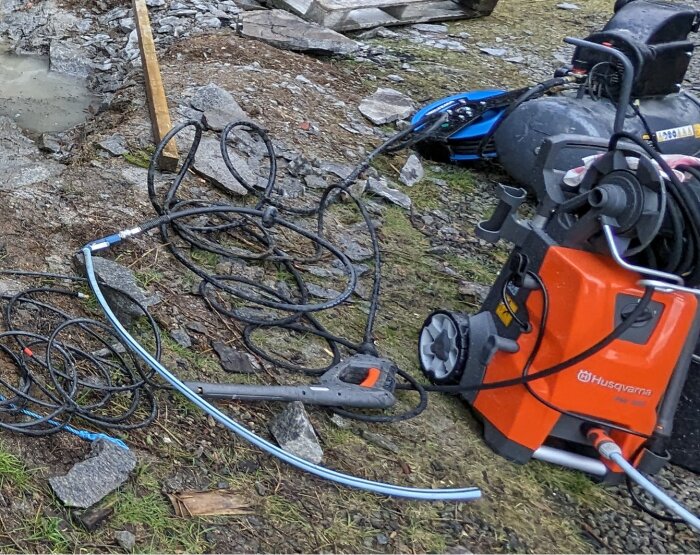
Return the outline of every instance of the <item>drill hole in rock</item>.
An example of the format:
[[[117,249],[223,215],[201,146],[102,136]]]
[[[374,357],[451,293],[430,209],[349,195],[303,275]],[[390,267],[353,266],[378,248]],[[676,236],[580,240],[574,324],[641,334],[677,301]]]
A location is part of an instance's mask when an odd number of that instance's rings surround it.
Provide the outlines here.
[[[50,71],[48,57],[28,55],[18,55],[11,53],[6,46],[0,45],[0,115],[9,117],[20,127],[33,133],[57,132],[64,131],[86,121],[90,114],[90,109],[99,105],[99,99],[88,90],[85,79],[70,75]]]

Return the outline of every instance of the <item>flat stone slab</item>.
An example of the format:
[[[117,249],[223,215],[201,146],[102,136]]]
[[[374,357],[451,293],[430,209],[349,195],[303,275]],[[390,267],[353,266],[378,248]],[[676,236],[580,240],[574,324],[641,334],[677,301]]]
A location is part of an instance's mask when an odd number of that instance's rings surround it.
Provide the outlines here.
[[[98,502],[125,482],[136,465],[137,461],[135,456],[131,451],[117,446],[105,440],[98,440],[93,445],[92,455],[87,459],[74,465],[66,475],[49,478],[49,482],[56,496],[68,507],[87,508]]]
[[[239,32],[244,37],[261,40],[278,48],[295,51],[329,55],[334,54],[349,54],[358,50],[361,46],[355,41],[350,39],[339,33],[316,24],[307,22],[295,15],[283,10],[274,9],[261,11],[248,11],[241,14]]]
[[[359,106],[359,111],[368,119],[378,126],[407,118],[414,111],[414,104],[411,98],[396,90],[389,88],[379,88],[371,95],[363,99]]]

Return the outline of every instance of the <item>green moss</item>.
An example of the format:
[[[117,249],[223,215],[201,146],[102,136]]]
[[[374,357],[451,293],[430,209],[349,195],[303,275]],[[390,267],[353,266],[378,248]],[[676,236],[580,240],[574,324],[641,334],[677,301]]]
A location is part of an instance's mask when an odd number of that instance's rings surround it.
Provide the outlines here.
[[[132,151],[127,153],[123,155],[123,158],[129,163],[136,166],[144,168],[149,168],[151,160],[156,147],[150,146],[143,149]]]

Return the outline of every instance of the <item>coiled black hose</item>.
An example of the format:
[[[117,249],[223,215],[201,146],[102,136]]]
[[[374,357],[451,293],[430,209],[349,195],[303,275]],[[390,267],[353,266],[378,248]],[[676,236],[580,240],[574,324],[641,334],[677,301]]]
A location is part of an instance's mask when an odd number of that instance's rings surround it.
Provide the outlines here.
[[[276,195],[277,165],[273,144],[262,127],[248,122],[232,122],[221,132],[220,141],[222,158],[230,173],[253,198],[254,208],[231,202],[223,192],[216,198],[181,199],[182,185],[192,166],[204,129],[199,122],[192,120],[177,125],[163,139],[154,153],[148,173],[148,194],[158,217],[146,227],[158,227],[162,240],[176,260],[200,278],[199,292],[216,312],[244,324],[242,339],[248,349],[264,360],[280,368],[309,375],[320,375],[338,363],[346,353],[378,354],[374,345],[374,334],[381,284],[381,258],[376,230],[365,204],[350,191],[350,187],[369,166],[375,157],[410,139],[419,125],[414,125],[396,134],[371,152],[345,179],[324,189],[318,201],[306,206],[297,206],[284,201]],[[342,198],[348,200],[360,215],[371,244],[372,286],[361,342],[355,342],[331,333],[315,315],[345,303],[357,288],[357,269],[343,251],[326,238],[326,217],[328,208]],[[276,330],[315,337],[327,344],[330,362],[314,367],[277,357],[254,341],[254,332],[272,333]],[[233,164],[228,148],[231,134],[240,128],[262,140],[268,160],[266,184],[261,188],[249,183]],[[198,252],[205,252],[230,262],[273,266],[290,277],[293,291],[283,291],[237,272],[225,274],[206,268],[192,256]],[[331,256],[342,270],[346,283],[342,292],[325,302],[311,302],[309,288],[299,267],[316,263]],[[194,128],[193,141],[182,165],[169,187],[159,195],[155,182],[156,162],[168,141],[188,128]],[[366,414],[336,409],[343,416],[374,422],[387,422],[412,418],[424,410],[427,404],[427,394],[421,384],[404,371],[398,373],[419,396],[415,407],[399,414]],[[299,253],[299,247],[305,245],[311,252]]]
[[[108,430],[125,431],[142,427],[151,423],[158,413],[154,391],[158,386],[153,380],[153,373],[124,344],[111,326],[95,318],[86,304],[87,296],[80,291],[86,280],[80,277],[9,270],[0,270],[0,274],[45,281],[56,281],[56,285],[33,286],[1,297],[4,304],[2,314],[5,331],[0,334],[0,358],[3,362],[0,373],[0,429],[35,436],[53,434],[69,426],[72,422]],[[161,358],[161,341],[158,326],[143,304],[124,291],[108,287],[113,293],[122,296],[142,312],[146,333],[153,336],[154,356]]]

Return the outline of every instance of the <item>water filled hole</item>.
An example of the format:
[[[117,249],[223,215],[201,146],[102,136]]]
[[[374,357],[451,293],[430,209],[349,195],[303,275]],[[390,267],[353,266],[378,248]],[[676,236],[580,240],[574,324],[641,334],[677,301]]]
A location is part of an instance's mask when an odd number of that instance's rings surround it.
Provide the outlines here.
[[[49,62],[47,57],[16,55],[0,44],[0,114],[9,117],[21,128],[38,133],[63,131],[85,121],[89,115],[89,107],[98,105],[98,99],[87,89],[85,80],[77,77],[49,71]]]

